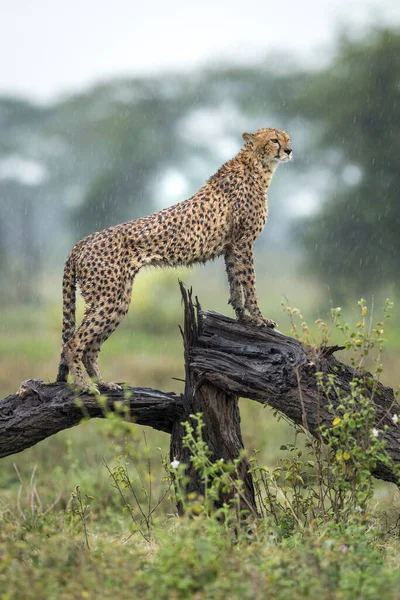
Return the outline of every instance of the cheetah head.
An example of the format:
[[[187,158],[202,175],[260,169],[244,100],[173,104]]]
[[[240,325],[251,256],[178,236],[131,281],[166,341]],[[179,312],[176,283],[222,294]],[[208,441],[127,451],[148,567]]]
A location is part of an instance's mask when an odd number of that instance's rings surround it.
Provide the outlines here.
[[[270,166],[277,166],[277,164],[288,161],[292,159],[292,151],[290,143],[290,138],[287,133],[279,129],[267,128],[263,128],[253,134],[247,133],[243,133],[243,138],[246,143],[246,148],[267,168]]]

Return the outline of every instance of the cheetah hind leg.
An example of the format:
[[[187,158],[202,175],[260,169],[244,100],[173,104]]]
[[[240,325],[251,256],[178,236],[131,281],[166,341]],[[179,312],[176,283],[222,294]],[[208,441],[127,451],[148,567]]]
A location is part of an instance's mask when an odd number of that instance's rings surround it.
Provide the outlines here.
[[[98,355],[100,351],[100,344],[95,348],[85,352],[83,356],[82,361],[89,376],[93,380],[95,380],[97,385],[106,389],[110,391],[122,391],[122,387],[118,384],[113,382],[105,382],[101,376],[97,361]]]
[[[74,335],[64,346],[63,351],[63,355],[66,363],[72,376],[74,385],[80,388],[81,392],[96,395],[100,394],[99,387],[85,376],[85,369],[89,376],[102,381],[96,362],[89,359],[93,354],[96,360],[101,342],[99,344],[98,339],[102,340],[102,332],[97,329],[94,332],[93,323],[93,319],[95,312],[92,306],[87,306],[81,323]]]
[[[82,355],[81,341],[78,336],[73,336],[75,337],[64,346],[64,354],[68,367],[69,371],[73,378],[74,385],[78,387],[82,393],[87,393],[95,395],[100,394],[98,387],[92,382],[85,377],[84,370],[84,365],[81,359]],[[79,329],[77,333],[79,335]]]
[[[109,391],[122,391],[122,387],[118,383],[104,381],[100,373],[97,361],[101,346],[115,330],[126,315],[128,311],[131,299],[133,279],[136,273],[134,270],[129,276],[122,280],[122,284],[120,288],[120,293],[108,298],[107,305],[115,307],[112,313],[108,313],[106,320],[102,320],[96,319],[95,327],[96,335],[86,347],[82,357],[82,361],[89,376],[95,379],[98,385]],[[92,314],[97,314],[94,310]]]

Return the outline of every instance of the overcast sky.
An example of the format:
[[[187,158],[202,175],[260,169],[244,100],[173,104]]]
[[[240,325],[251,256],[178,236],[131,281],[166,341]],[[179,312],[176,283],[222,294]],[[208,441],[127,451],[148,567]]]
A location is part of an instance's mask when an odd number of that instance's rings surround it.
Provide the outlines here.
[[[152,74],[169,70],[193,69],[200,64],[233,60],[237,61],[260,60],[267,52],[277,50],[291,58],[314,62],[331,52],[337,31],[343,27],[359,32],[369,24],[400,24],[400,0],[275,0],[155,0],[63,0],[0,0],[0,94],[16,93],[46,102],[66,93],[81,89],[95,82],[117,76],[137,74]]]

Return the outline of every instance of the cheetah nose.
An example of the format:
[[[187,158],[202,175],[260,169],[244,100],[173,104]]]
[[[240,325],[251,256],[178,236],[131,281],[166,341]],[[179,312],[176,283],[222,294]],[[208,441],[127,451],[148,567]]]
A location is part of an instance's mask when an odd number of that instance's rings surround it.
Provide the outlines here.
[[[289,156],[292,152],[292,149],[290,148],[285,148],[284,152]]]

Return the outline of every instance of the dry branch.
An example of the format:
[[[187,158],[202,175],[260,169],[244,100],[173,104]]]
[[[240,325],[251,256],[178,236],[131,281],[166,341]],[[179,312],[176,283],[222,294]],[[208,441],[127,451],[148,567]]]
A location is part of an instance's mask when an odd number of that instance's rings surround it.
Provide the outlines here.
[[[100,406],[96,397],[84,394],[78,396],[79,403],[83,403],[81,409],[76,402],[77,397],[73,390],[63,383],[46,383],[37,379],[30,379],[22,383],[18,392],[0,401],[0,458],[19,452],[60,431],[79,424],[84,416],[88,418],[104,418],[107,412],[114,410],[115,402],[122,402],[129,407],[131,419],[140,425],[146,425],[171,434],[173,424],[180,419],[184,412],[182,398],[173,393],[168,394],[148,388],[125,388],[131,397],[124,399],[124,392],[109,392],[106,407]]]

